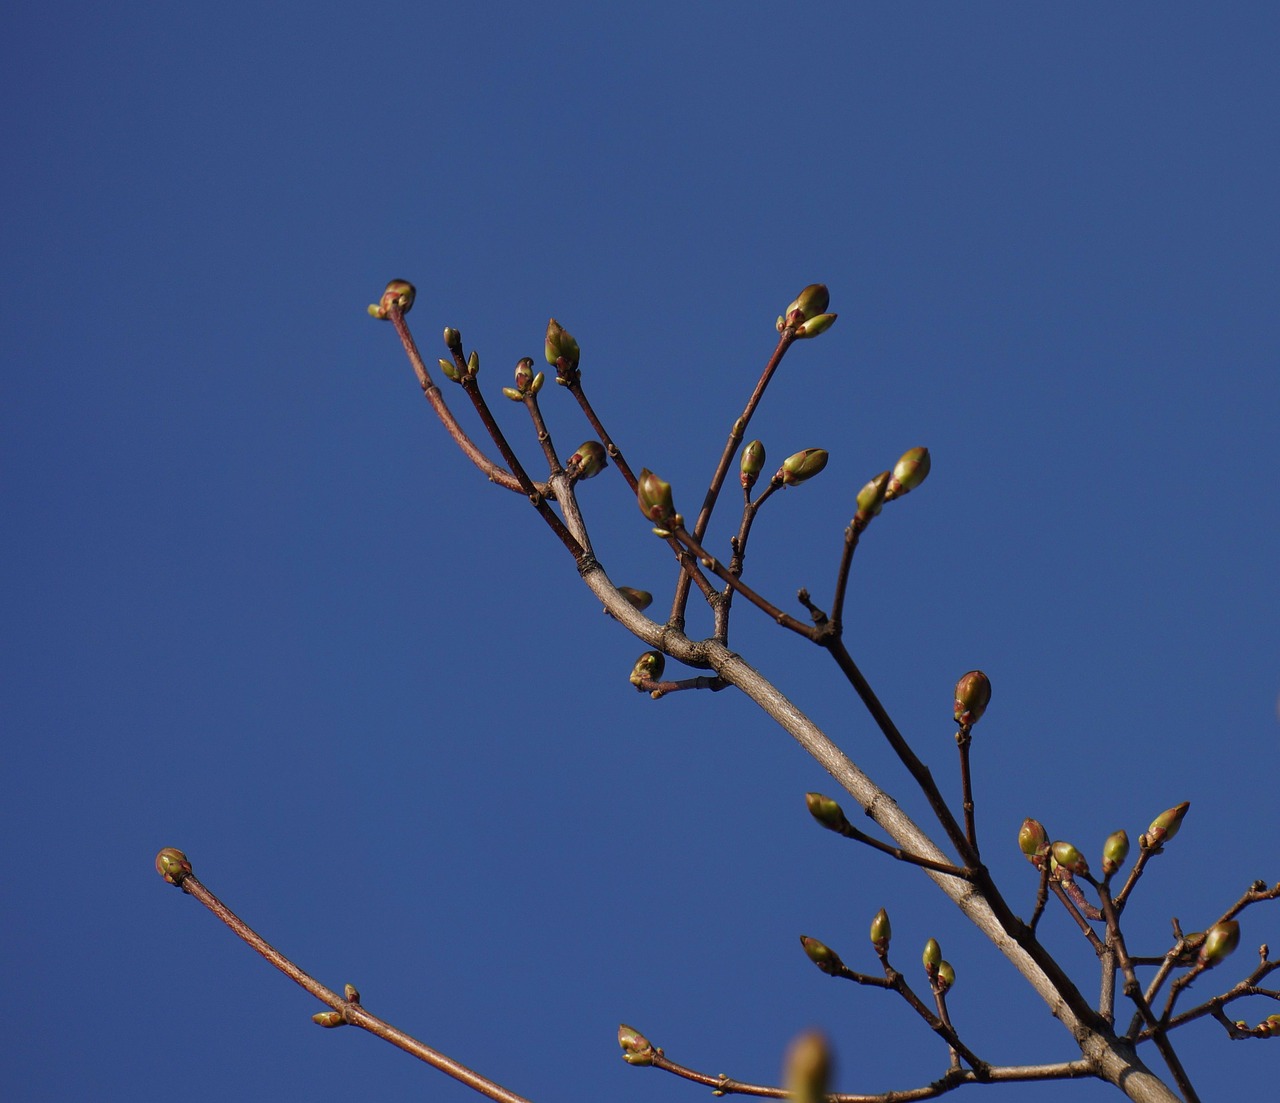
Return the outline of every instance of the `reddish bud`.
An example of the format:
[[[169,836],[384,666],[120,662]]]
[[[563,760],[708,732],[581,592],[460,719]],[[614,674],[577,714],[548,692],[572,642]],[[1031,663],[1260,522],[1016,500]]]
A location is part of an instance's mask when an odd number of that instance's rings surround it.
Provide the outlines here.
[[[1184,802],[1163,812],[1152,821],[1145,836],[1147,847],[1153,847],[1161,845],[1173,839],[1180,829],[1183,820],[1189,808],[1189,802]]]
[[[964,674],[955,687],[954,716],[955,721],[964,726],[971,726],[977,722],[984,713],[991,699],[991,684],[989,678],[981,671],[975,670]]]

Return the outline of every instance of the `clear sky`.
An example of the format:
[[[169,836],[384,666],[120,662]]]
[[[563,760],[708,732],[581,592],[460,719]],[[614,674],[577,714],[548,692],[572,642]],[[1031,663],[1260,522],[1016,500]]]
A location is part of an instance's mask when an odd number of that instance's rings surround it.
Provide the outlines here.
[[[791,354],[753,429],[775,461],[805,446],[831,451],[825,473],[772,502],[758,523],[746,578],[788,609],[799,586],[827,595],[856,489],[913,444],[932,448],[930,482],[875,523],[855,563],[851,650],[950,795],[957,791],[949,696],[959,674],[981,666],[996,688],[974,748],[983,852],[1024,914],[1035,888],[1014,836],[1028,814],[1094,856],[1106,835],[1190,799],[1184,832],[1152,868],[1131,910],[1130,947],[1162,953],[1174,915],[1190,930],[1213,921],[1255,878],[1278,879],[1277,476],[1280,235],[1276,5],[1122,4],[86,4],[15,5],[1,26],[4,563],[3,1076],[9,1098],[27,1100],[471,1099],[469,1091],[361,1033],[316,1029],[313,1003],[151,869],[160,846],[185,848],[203,879],[254,926],[331,987],[355,982],[370,1009],[536,1101],[704,1099],[706,1091],[620,1061],[613,1034],[623,1020],[700,1070],[772,1082],[788,1038],[817,1024],[835,1041],[842,1091],[906,1088],[942,1073],[947,1053],[898,1001],[821,976],[802,955],[797,935],[819,936],[856,968],[875,968],[866,925],[882,905],[895,924],[894,960],[917,981],[919,947],[936,936],[959,975],[951,1012],[972,1048],[996,1063],[1075,1057],[1043,1006],[925,879],[817,829],[801,796],[834,783],[734,691],[648,701],[626,683],[640,646],[606,618],[530,509],[461,462],[423,402],[392,330],[364,313],[392,276],[417,282],[412,322],[431,363],[444,325],[459,327],[494,397],[554,314],[580,339],[587,389],[632,462],[659,470],[690,512],[774,339],[774,318],[804,284],[827,282],[839,323]],[[732,640],[925,823],[877,732],[821,654],[740,606]],[[582,489],[600,558],[617,582],[669,594],[674,570],[612,470]],[[1244,1098],[1280,1068],[1280,1044],[1232,1043],[1209,1021],[1178,1035],[1206,1099]],[[1280,947],[1280,906],[1246,912],[1242,950],[1194,995],[1242,977],[1263,940]],[[1092,993],[1097,981],[1084,940],[1055,912],[1041,929]],[[589,434],[566,394],[551,386],[543,403],[558,443],[570,449]],[[1104,1100],[1110,1088],[1069,1084],[994,1091],[1001,1099]],[[538,457],[519,410],[494,398],[527,460]]]

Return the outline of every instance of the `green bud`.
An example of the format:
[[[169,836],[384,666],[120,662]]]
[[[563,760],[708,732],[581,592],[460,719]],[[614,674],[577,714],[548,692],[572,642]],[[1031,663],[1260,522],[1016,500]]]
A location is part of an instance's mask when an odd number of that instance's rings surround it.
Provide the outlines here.
[[[825,1038],[820,1032],[810,1031],[801,1035],[791,1043],[784,1060],[784,1081],[787,1091],[787,1098],[796,1103],[823,1103],[826,1097],[831,1073],[831,1055]]]
[[[451,327],[446,327],[443,331],[443,341],[448,350],[455,354],[460,356],[462,352],[462,340],[460,331]]]
[[[927,448],[921,446],[910,449],[899,459],[892,472],[885,496],[886,501],[902,497],[923,483],[929,472],[931,464],[930,455]]]
[[[746,445],[741,453],[740,464],[740,478],[743,489],[749,491],[757,481],[765,462],[766,456],[764,447],[761,441],[753,440]]]
[[[676,517],[672,497],[671,486],[646,468],[642,470],[638,480],[637,491],[637,498],[640,510],[649,521],[665,526]]]
[[[578,480],[591,479],[607,466],[606,450],[602,444],[594,440],[589,440],[580,445],[570,458],[567,465],[570,475]]]
[[[623,1053],[623,1057],[626,1062],[633,1065],[644,1066],[652,1065],[656,1052],[649,1040],[639,1032],[625,1024],[621,1024],[618,1030],[617,1038]]]
[[[936,988],[939,994],[944,994],[954,985],[955,979],[955,972],[953,966],[948,962],[944,960],[938,964],[937,973]]]
[[[412,307],[416,294],[414,286],[406,281],[400,280],[393,280],[387,284],[379,304],[369,304],[368,313],[379,320],[387,320],[394,309],[403,314],[407,314]]]
[[[344,998],[350,1003],[360,1004],[360,994],[354,985],[349,983],[344,985]]]
[[[618,590],[635,609],[642,612],[652,603],[653,597],[650,592],[619,585]]]
[[[1070,843],[1063,841],[1055,841],[1051,847],[1051,854],[1058,868],[1071,875],[1087,875],[1089,871],[1087,862],[1081,853]]]
[[[543,354],[549,364],[556,366],[562,357],[570,368],[576,368],[580,358],[580,349],[577,342],[553,317],[548,323]]]
[[[890,921],[886,910],[882,907],[876,914],[871,924],[869,933],[870,939],[878,954],[886,954],[889,948],[892,933]]]
[[[922,955],[922,961],[927,975],[932,979],[936,972],[942,960],[940,946],[936,939],[930,938],[926,943]]]
[[[1018,835],[1018,843],[1021,850],[1028,859],[1034,863],[1038,864],[1037,859],[1042,852],[1048,841],[1047,831],[1040,822],[1031,818],[1024,820]]]
[[[461,382],[462,375],[454,361],[442,358],[438,358],[438,363],[442,371],[448,379],[454,382]]]
[[[312,1019],[316,1024],[326,1028],[335,1028],[345,1025],[345,1020],[341,1012],[333,1010],[313,1014]]]
[[[1147,847],[1153,847],[1161,845],[1173,839],[1180,829],[1183,820],[1189,808],[1189,802],[1184,802],[1163,812],[1152,821],[1145,836]]]
[[[954,707],[954,720],[963,726],[971,726],[977,722],[984,713],[991,699],[991,683],[987,676],[981,671],[976,670],[965,673],[955,686]]]
[[[829,975],[839,975],[844,969],[844,965],[837,953],[818,940],[807,936],[800,936],[802,947],[809,958],[820,970]]]
[[[645,689],[645,683],[660,681],[665,668],[665,658],[659,651],[647,651],[636,660],[629,678],[632,685],[641,690]]]
[[[891,473],[885,470],[867,483],[859,492],[856,499],[857,511],[851,525],[860,532],[881,511]]]
[[[1114,874],[1121,866],[1129,853],[1130,843],[1127,834],[1123,829],[1113,833],[1105,840],[1103,848],[1103,871],[1107,876]]]
[[[513,401],[520,402],[524,401],[524,395],[517,389],[509,387],[503,387],[502,390],[503,395]]]
[[[467,360],[467,375],[473,378],[478,374],[479,366],[479,360],[478,351],[473,350]]]
[[[826,312],[830,299],[828,288],[823,284],[812,284],[805,287],[797,297],[785,310],[785,319],[793,324],[813,318]]]
[[[1222,962],[1237,948],[1240,938],[1240,923],[1234,920],[1226,920],[1216,924],[1207,931],[1204,942],[1200,948],[1198,960],[1204,968],[1211,968]]]
[[[835,800],[815,792],[808,792],[806,796],[806,803],[809,811],[818,823],[828,829],[841,834],[850,827],[846,818],[840,806]]]
[[[796,328],[795,333],[797,338],[812,338],[820,335],[830,328],[839,316],[832,313],[817,314]]]
[[[167,847],[159,851],[155,860],[155,868],[165,881],[179,887],[185,878],[192,873],[192,866],[186,855],[181,851],[175,848]]]
[[[815,476],[824,469],[828,461],[828,454],[826,450],[815,448],[808,448],[792,455],[785,460],[779,472],[784,486],[796,486]]]

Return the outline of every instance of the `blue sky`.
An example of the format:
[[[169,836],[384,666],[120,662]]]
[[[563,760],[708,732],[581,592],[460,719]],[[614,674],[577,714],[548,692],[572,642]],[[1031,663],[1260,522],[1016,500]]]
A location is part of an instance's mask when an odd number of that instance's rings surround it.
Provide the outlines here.
[[[555,314],[581,341],[587,389],[632,462],[659,470],[691,511],[774,338],[773,319],[805,283],[827,282],[840,322],[792,354],[752,429],[775,459],[812,445],[832,453],[822,477],[773,501],[755,529],[747,579],[782,605],[802,586],[827,594],[856,488],[913,444],[932,448],[930,482],[877,521],[857,557],[850,647],[901,726],[954,795],[950,688],[971,667],[991,674],[995,699],[976,736],[978,819],[988,861],[1025,912],[1035,885],[1013,837],[1027,814],[1094,854],[1107,834],[1189,798],[1188,824],[1133,902],[1130,947],[1163,951],[1171,915],[1203,927],[1257,878],[1280,879],[1275,836],[1280,528],[1271,453],[1279,411],[1276,11],[1272,5],[682,5],[184,5],[67,3],[12,10],[3,20],[3,377],[5,754],[3,952],[11,1008],[0,1046],[14,1099],[261,1100],[356,1092],[367,1098],[465,1100],[471,1093],[364,1035],[313,1027],[314,1004],[151,870],[157,848],[182,846],[206,882],[268,938],[332,987],[354,981],[371,1009],[532,1099],[690,1100],[704,1090],[620,1062],[612,1035],[625,1020],[693,1067],[769,1082],[791,1035],[821,1024],[836,1043],[842,1091],[909,1087],[943,1071],[946,1052],[889,997],[825,979],[802,957],[797,935],[822,937],[858,969],[874,966],[865,927],[881,905],[893,916],[896,959],[911,976],[924,939],[937,936],[958,974],[951,1012],[972,1047],[1000,1064],[1071,1058],[1069,1039],[929,882],[815,828],[801,796],[832,783],[734,692],[648,702],[625,679],[640,647],[605,617],[528,507],[463,465],[424,404],[391,329],[364,314],[391,276],[418,284],[412,322],[430,362],[442,325],[459,327],[494,395]],[[921,804],[829,663],[741,606],[733,641],[914,814]],[[673,569],[612,471],[582,489],[600,557],[617,582],[669,593]],[[1276,1074],[1274,1046],[1230,1042],[1208,1022],[1184,1032],[1184,1059],[1207,1099],[1238,1097]],[[1263,940],[1280,945],[1280,908],[1246,913],[1242,949],[1221,975],[1233,983]],[[1055,913],[1045,935],[1092,992],[1094,971],[1081,938]],[[571,449],[588,431],[558,389],[543,403],[557,441]],[[1040,1088],[1038,1100],[1114,1098],[1101,1085]],[[505,402],[500,412],[531,462],[537,450]]]

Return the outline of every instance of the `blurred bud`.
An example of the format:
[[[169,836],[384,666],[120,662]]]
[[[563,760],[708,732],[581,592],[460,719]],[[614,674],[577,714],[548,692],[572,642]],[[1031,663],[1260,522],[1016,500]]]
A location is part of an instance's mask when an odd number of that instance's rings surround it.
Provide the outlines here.
[[[521,359],[517,364],[514,370],[514,378],[516,389],[522,393],[528,391],[535,376],[533,359],[525,357]]]
[[[1189,808],[1189,802],[1184,802],[1163,812],[1152,821],[1145,836],[1148,848],[1161,845],[1173,839],[1180,829],[1183,820]]]
[[[1028,859],[1034,863],[1048,841],[1047,831],[1039,821],[1028,817],[1023,823],[1018,833],[1018,843],[1021,850]]]
[[[647,519],[660,525],[672,520],[675,515],[671,486],[646,468],[642,470],[638,480],[637,491],[637,499],[641,511]]]
[[[815,476],[824,469],[828,461],[828,454],[826,450],[815,448],[808,448],[792,455],[785,460],[780,470],[780,475],[785,486],[796,486]]]
[[[576,368],[580,358],[580,349],[577,341],[552,317],[547,327],[544,349],[545,357],[548,363],[555,366],[560,358],[564,359],[571,368]]]
[[[784,1080],[788,1098],[795,1103],[824,1103],[831,1072],[831,1057],[827,1041],[823,1035],[815,1030],[800,1035],[790,1045],[784,1060]]]
[[[451,327],[446,327],[443,331],[443,341],[447,349],[452,353],[459,356],[462,354],[462,340],[460,332],[456,329]]]
[[[886,501],[902,497],[923,483],[930,470],[931,462],[928,449],[922,446],[909,449],[899,460],[893,469],[885,496]]]
[[[757,481],[766,459],[765,449],[761,441],[753,440],[746,445],[741,453],[740,464],[740,476],[743,489],[749,491]]]
[[[192,866],[186,855],[178,849],[169,847],[159,851],[155,860],[155,866],[157,871],[167,883],[179,886],[185,878],[192,873]]]
[[[402,280],[393,280],[387,284],[379,304],[371,304],[368,308],[368,314],[383,321],[389,318],[393,309],[397,309],[402,314],[407,314],[412,307],[416,293],[412,284]]]
[[[838,955],[823,943],[816,939],[805,936],[801,936],[802,947],[809,958],[820,970],[829,975],[837,975],[844,970],[844,964]]]
[[[360,994],[354,985],[349,983],[344,986],[344,998],[350,1003],[360,1004]]]
[[[630,1064],[642,1066],[652,1065],[655,1054],[654,1048],[647,1038],[633,1028],[623,1024],[618,1029],[617,1039],[622,1050],[624,1060]]]
[[[524,401],[524,395],[517,389],[510,387],[503,387],[502,392],[504,396],[513,401],[520,402]]]
[[[1089,871],[1087,862],[1082,854],[1069,842],[1057,841],[1052,844],[1051,851],[1052,856],[1058,867],[1072,875],[1086,876]]]
[[[927,975],[932,979],[936,972],[942,960],[940,946],[936,939],[930,938],[925,945],[922,955],[922,961]]]
[[[650,592],[619,585],[618,590],[635,609],[642,612],[652,603],[653,597]]]
[[[591,479],[607,466],[606,450],[602,444],[594,440],[589,440],[580,445],[570,458],[567,465],[571,474],[579,480]]]
[[[885,470],[867,483],[859,492],[856,499],[857,511],[852,523],[853,527],[859,531],[866,527],[870,520],[879,514],[884,502],[888,483],[892,474]]]
[[[963,726],[972,726],[982,717],[991,699],[991,684],[989,679],[981,670],[967,672],[956,684],[954,702],[954,720]]]
[[[1113,833],[1105,840],[1103,848],[1103,873],[1109,876],[1115,873],[1123,863],[1130,851],[1130,843],[1126,831],[1120,830]]]
[[[473,350],[467,360],[467,375],[473,378],[478,374],[479,366],[479,360],[478,351]]]
[[[316,1024],[326,1028],[335,1028],[345,1025],[345,1020],[341,1012],[333,1010],[313,1014],[312,1019]]]
[[[665,668],[665,658],[659,651],[647,651],[638,658],[635,663],[629,679],[632,685],[639,689],[643,689],[646,682],[655,682],[661,679]]]
[[[938,966],[937,973],[936,988],[939,994],[944,994],[954,985],[955,979],[955,972],[953,967],[948,961],[941,961]]]
[[[442,371],[447,378],[454,382],[461,382],[462,375],[454,361],[442,358],[438,358],[438,363]]]
[[[872,943],[878,954],[882,955],[888,952],[892,933],[890,921],[886,910],[882,907],[876,914],[871,924],[869,935]]]
[[[850,827],[846,818],[840,806],[835,800],[815,792],[808,792],[806,796],[806,803],[809,811],[818,823],[828,829],[841,834]]]
[[[796,328],[795,333],[797,338],[813,338],[823,333],[833,325],[838,316],[832,313],[817,314]]]
[[[784,316],[786,321],[795,324],[825,313],[830,302],[828,288],[823,284],[812,284],[807,286],[787,308]]]
[[[1204,968],[1211,968],[1222,962],[1237,948],[1240,938],[1240,923],[1234,920],[1226,920],[1216,924],[1208,930],[1199,952],[1198,961]]]

